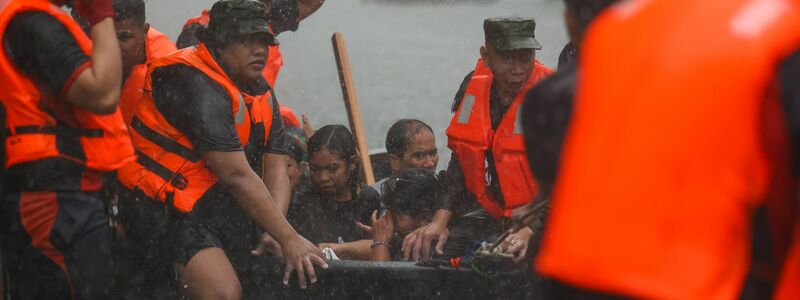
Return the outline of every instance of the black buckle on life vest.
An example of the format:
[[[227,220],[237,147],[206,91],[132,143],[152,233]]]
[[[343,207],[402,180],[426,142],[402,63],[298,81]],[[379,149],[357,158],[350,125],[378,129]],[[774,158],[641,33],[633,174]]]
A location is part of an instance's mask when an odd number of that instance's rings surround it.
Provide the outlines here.
[[[176,188],[180,190],[184,190],[188,185],[188,179],[186,178],[180,174],[175,174],[175,175],[171,181],[171,184]]]

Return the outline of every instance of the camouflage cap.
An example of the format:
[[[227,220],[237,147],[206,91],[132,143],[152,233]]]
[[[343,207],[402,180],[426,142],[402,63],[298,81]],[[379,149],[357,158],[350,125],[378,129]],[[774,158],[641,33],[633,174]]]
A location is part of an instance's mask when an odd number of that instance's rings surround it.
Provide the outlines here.
[[[268,33],[272,38],[273,44],[277,46],[278,42],[270,28],[268,20],[268,12],[263,3],[255,0],[222,0],[215,3],[209,11],[210,18],[208,30],[221,41],[227,41],[234,37],[239,37],[259,33]]]
[[[527,18],[515,15],[513,16],[505,16],[489,18],[484,20],[484,24],[485,40],[487,44],[501,51],[521,49],[530,49],[541,50],[542,46],[535,38],[535,22],[533,18]]]

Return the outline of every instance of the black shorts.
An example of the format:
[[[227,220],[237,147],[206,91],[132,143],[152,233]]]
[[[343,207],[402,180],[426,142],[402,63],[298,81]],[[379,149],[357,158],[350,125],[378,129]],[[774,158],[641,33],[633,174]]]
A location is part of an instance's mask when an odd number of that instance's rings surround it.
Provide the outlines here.
[[[105,203],[99,193],[38,191],[36,192],[10,192],[5,195],[0,219],[2,223],[4,264],[9,276],[9,284],[7,288],[11,299],[109,299],[109,290],[113,284],[112,269],[111,237]]]
[[[265,264],[265,259],[251,255],[250,251],[257,246],[260,235],[260,231],[255,223],[244,213],[230,194],[224,191],[219,183],[205,194],[195,205],[192,211],[184,214],[175,213],[173,226],[169,230],[169,238],[174,253],[173,262],[185,265],[200,251],[207,248],[219,248],[223,250],[231,263],[242,286],[243,298],[248,299],[260,299],[267,295],[267,291],[280,283],[280,278],[267,274],[274,274],[274,268],[283,266],[269,266]]]
[[[115,299],[174,299],[178,298],[175,272],[167,242],[167,231],[169,224],[169,220],[163,204],[159,201],[146,197],[143,193],[130,190],[119,184],[118,205],[119,212],[117,218],[118,226],[122,227],[125,236],[117,236],[113,243],[115,265],[114,270],[117,284],[112,292]]]

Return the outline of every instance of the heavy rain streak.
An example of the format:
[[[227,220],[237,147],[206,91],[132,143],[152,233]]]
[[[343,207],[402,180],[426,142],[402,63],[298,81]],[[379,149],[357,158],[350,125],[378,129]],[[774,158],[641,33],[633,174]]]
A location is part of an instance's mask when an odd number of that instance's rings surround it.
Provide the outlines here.
[[[74,299],[800,299],[800,2],[789,0],[79,0],[0,0],[0,158],[0,300]]]

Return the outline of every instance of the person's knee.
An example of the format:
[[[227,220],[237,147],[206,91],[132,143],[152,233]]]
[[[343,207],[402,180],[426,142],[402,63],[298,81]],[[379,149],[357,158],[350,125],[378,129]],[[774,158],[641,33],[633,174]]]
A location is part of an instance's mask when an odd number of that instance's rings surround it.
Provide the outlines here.
[[[210,299],[229,300],[240,300],[242,292],[240,284],[236,283],[237,284],[229,284],[222,286],[216,287],[213,293],[213,297]]]

